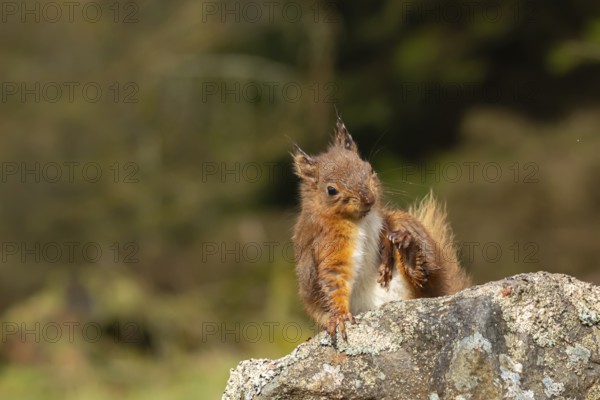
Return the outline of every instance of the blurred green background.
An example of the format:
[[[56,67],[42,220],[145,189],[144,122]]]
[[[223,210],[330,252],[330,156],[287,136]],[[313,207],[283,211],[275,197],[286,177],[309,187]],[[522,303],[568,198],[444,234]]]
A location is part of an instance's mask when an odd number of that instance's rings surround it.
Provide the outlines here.
[[[332,1],[256,2],[252,1],[148,0],[103,2],[2,2],[0,30],[1,81],[0,138],[0,254],[0,397],[24,399],[183,399],[220,397],[231,368],[247,357],[280,357],[316,333],[297,297],[290,236],[297,207],[297,180],[291,173],[289,151],[294,141],[313,154],[324,149],[332,132],[336,106],[364,154],[380,174],[389,204],[406,207],[431,189],[446,202],[463,263],[477,284],[537,269],[564,273],[599,284],[600,190],[600,3],[588,1]]]

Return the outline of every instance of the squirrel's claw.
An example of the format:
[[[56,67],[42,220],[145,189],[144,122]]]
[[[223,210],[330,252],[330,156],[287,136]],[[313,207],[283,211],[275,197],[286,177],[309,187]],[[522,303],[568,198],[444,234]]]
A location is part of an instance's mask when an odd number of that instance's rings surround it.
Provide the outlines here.
[[[400,231],[396,231],[388,233],[388,239],[396,246],[400,249],[407,249],[411,244],[415,242],[414,238],[408,230],[402,230]]]
[[[331,339],[331,341],[335,346],[336,342],[336,333],[339,326],[339,331],[344,341],[347,342],[347,335],[345,325],[345,320],[355,325],[355,319],[353,315],[349,312],[335,315],[330,316],[328,322],[327,327],[327,331]]]
[[[429,282],[430,271],[434,266],[429,264],[430,263],[419,244],[419,241],[407,230],[401,230],[397,231],[389,232],[387,236],[392,243],[401,253],[404,256],[409,253],[413,256],[407,256],[408,258],[414,260],[410,264],[406,262],[404,264],[406,272],[416,286],[423,288],[425,283]]]

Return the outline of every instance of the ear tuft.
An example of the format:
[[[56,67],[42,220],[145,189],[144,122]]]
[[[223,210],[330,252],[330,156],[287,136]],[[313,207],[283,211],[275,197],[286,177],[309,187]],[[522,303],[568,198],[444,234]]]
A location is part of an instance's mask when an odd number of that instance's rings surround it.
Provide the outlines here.
[[[301,179],[309,182],[316,183],[317,181],[317,163],[315,159],[303,151],[298,145],[294,144],[293,147],[292,155],[294,163],[295,174]]]
[[[343,121],[339,115],[338,115],[336,123],[336,128],[335,139],[336,145],[344,148],[345,149],[350,150],[354,152],[358,152],[357,147],[353,139],[349,133]]]

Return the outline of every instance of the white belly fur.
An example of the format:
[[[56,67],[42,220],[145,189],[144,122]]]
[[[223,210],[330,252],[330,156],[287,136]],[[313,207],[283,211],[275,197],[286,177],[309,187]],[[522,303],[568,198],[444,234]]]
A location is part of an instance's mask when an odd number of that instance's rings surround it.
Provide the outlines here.
[[[351,284],[350,311],[356,314],[380,307],[384,303],[396,300],[410,299],[410,290],[402,276],[394,269],[389,288],[383,288],[377,283],[378,273],[378,267],[380,263],[379,246],[379,233],[383,223],[381,215],[375,211],[371,211],[358,224],[359,231],[357,236],[352,259],[353,277]]]

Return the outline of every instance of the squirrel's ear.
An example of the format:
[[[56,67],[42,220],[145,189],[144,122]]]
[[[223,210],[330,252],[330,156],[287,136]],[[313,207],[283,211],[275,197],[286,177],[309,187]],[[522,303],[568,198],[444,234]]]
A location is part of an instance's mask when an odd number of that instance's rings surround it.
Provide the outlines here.
[[[302,179],[313,182],[317,183],[317,163],[315,159],[304,152],[298,145],[294,144],[292,155],[294,162],[294,166],[296,175]]]
[[[358,152],[357,147],[353,139],[349,133],[342,119],[338,115],[336,125],[335,139],[336,145],[352,151],[354,152]]]

